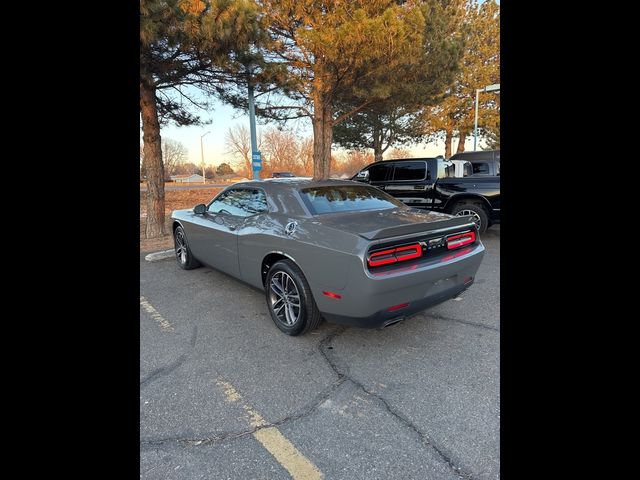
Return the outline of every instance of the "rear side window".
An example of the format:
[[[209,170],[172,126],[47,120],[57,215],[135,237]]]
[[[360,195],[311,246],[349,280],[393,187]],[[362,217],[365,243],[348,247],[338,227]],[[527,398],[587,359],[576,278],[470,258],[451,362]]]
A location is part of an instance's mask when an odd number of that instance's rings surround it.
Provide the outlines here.
[[[423,161],[415,161],[411,162],[396,162],[395,167],[393,181],[415,181],[424,180],[426,177],[426,163]]]
[[[404,204],[382,191],[376,188],[364,185],[343,185],[339,186],[328,186],[307,188],[300,191],[302,199],[313,215],[368,210],[388,209],[399,207],[404,207]]]
[[[482,174],[489,175],[490,173],[489,165],[488,163],[480,162],[474,162],[473,165],[473,174]]]
[[[369,173],[369,181],[386,181],[392,168],[392,165],[383,163],[373,165],[368,169]]]

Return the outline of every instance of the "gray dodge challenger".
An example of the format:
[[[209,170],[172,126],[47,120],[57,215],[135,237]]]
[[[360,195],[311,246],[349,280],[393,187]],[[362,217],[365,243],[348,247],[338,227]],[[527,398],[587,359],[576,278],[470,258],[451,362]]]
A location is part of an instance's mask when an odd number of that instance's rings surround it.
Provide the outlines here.
[[[264,291],[269,312],[278,329],[289,335],[303,334],[317,327],[323,318],[333,323],[381,329],[427,308],[457,296],[472,284],[484,253],[473,219],[411,208],[375,187],[351,181],[292,179],[283,178],[238,183],[224,189],[207,205],[201,204],[192,209],[177,210],[172,213],[176,258],[181,269],[192,269],[204,264],[226,273]]]

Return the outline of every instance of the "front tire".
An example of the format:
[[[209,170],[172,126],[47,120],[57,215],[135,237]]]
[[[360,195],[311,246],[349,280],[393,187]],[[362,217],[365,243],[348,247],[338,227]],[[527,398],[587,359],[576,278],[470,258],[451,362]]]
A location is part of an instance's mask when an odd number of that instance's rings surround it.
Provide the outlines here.
[[[277,262],[271,267],[268,273],[265,286],[267,305],[273,321],[280,330],[288,335],[294,336],[306,333],[318,327],[322,319],[321,315],[313,298],[309,285],[301,270],[294,262],[285,259]]]
[[[489,220],[488,215],[485,209],[481,204],[474,202],[460,202],[455,205],[451,212],[452,215],[463,216],[471,216],[476,224],[479,234],[483,234],[487,229],[489,225]]]
[[[177,262],[182,269],[188,270],[196,268],[201,265],[194,257],[188,245],[185,233],[182,226],[178,226],[174,232],[174,245]]]

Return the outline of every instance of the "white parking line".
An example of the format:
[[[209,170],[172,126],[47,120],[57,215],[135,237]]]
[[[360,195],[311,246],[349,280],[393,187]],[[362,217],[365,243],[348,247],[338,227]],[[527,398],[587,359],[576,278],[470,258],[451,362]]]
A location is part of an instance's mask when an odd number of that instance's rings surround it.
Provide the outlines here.
[[[140,296],[140,304],[151,316],[160,326],[161,330],[166,331],[174,331],[173,327],[168,320],[167,320],[148,302],[144,296]]]
[[[267,427],[268,423],[262,416],[243,400],[242,396],[237,391],[231,384],[219,378],[216,383],[224,392],[227,401],[231,403],[240,402],[240,404],[248,415],[249,424],[254,428],[265,427],[255,431],[252,435],[278,462],[282,467],[286,469],[294,480],[319,480],[324,478],[322,472],[308,459],[274,426]]]

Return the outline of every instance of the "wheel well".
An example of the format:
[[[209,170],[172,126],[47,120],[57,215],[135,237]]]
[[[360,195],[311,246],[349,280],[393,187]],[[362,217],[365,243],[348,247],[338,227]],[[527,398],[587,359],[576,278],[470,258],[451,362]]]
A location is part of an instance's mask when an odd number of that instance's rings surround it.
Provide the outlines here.
[[[172,233],[176,234],[175,233],[175,232],[178,226],[180,226],[179,222],[175,221],[174,220],[172,227]]]
[[[464,196],[457,196],[449,200],[445,208],[445,213],[451,213],[457,204],[462,203],[467,203],[476,202],[482,205],[488,216],[491,210],[490,206],[485,198],[479,196],[469,195]]]
[[[263,286],[266,281],[268,273],[272,265],[278,261],[284,259],[288,259],[285,255],[277,253],[270,253],[263,259],[261,267],[262,281]]]

